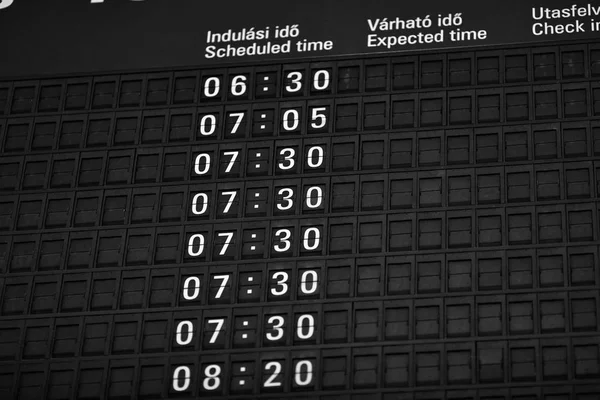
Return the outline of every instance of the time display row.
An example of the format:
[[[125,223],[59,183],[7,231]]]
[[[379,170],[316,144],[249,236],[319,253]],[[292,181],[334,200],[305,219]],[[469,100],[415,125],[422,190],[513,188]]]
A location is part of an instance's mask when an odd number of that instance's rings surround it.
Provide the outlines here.
[[[54,359],[46,375],[47,364],[29,364],[20,368],[18,386],[20,393],[41,394],[46,382],[49,393],[77,393],[82,399],[89,393],[109,393],[113,396],[125,397],[133,393],[158,399],[197,396],[218,399],[225,395],[247,400],[244,394],[272,394],[282,396],[290,392],[321,391],[330,392],[329,396],[321,399],[350,399],[350,394],[342,394],[346,389],[361,390],[384,388],[384,399],[396,399],[399,391],[417,387],[425,387],[430,390],[440,387],[457,387],[455,394],[464,394],[464,385],[516,382],[562,382],[559,393],[569,389],[569,383],[589,389],[582,394],[595,394],[593,384],[598,375],[595,371],[599,363],[599,344],[589,337],[548,342],[533,340],[517,341],[509,345],[504,341],[483,341],[447,344],[433,347],[429,345],[411,346],[404,345],[360,347],[349,349],[338,349],[250,352],[234,355],[198,355],[162,357],[145,356],[139,360],[112,359],[104,361],[82,359],[78,364],[66,359],[59,363]],[[496,389],[480,389],[486,397],[448,397],[448,399],[511,399],[503,389],[497,397]],[[426,392],[428,399],[444,400],[443,391]],[[18,370],[5,368],[3,378],[13,381]],[[571,397],[567,394],[558,399],[588,400],[592,397]],[[513,393],[538,393],[522,388],[513,388]],[[543,399],[550,400],[557,398],[555,390],[547,389],[550,394]],[[311,393],[304,393],[300,398],[320,399]],[[63,381],[67,377],[77,384],[65,386]],[[369,398],[381,398],[381,391],[376,394],[368,394]]]
[[[576,46],[548,47],[531,51],[522,49],[493,52],[457,53],[372,59],[332,62],[288,64],[259,67],[220,69],[114,76],[102,76],[64,80],[23,81],[15,84],[0,83],[0,113],[21,114],[35,112],[50,112],[89,109],[103,109],[229,101],[316,96],[324,94],[345,94],[442,88],[498,85],[503,83],[552,82],[558,80],[577,80],[600,76],[600,50],[595,46]]]

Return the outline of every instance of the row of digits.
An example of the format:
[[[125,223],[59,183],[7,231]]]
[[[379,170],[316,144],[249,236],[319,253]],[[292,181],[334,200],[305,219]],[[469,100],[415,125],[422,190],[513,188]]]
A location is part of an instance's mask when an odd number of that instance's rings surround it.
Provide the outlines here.
[[[270,315],[265,317],[265,327],[264,342],[268,345],[277,344],[284,339],[287,327],[287,318],[282,315]],[[314,340],[316,327],[315,318],[315,314],[300,314],[295,317],[296,321],[294,331],[294,340],[298,342]],[[205,320],[205,325],[202,333],[206,342],[208,342],[207,346],[213,345],[223,341],[223,335],[227,335],[228,330],[225,328],[226,318],[212,318]],[[179,346],[189,346],[194,344],[194,339],[200,337],[200,331],[194,327],[194,322],[188,320],[184,320],[177,323],[175,343]],[[242,325],[249,328],[249,321],[243,320]],[[246,334],[242,339],[248,339],[248,335]]]
[[[310,341],[315,338],[316,328],[316,322],[313,313],[295,315],[295,323],[293,327],[295,340],[302,341]],[[264,335],[264,342],[276,344],[285,337],[285,331],[288,325],[284,315],[271,315],[266,317],[266,325]],[[314,360],[295,360],[292,373],[293,377],[293,385],[299,388],[310,386],[313,381],[314,371]],[[264,362],[264,373],[262,387],[266,390],[279,390],[283,384],[282,369],[282,362],[276,361]],[[218,364],[204,365],[201,390],[208,392],[213,392],[222,388],[222,366]],[[212,318],[205,321],[205,326],[202,332],[208,345],[217,343],[227,331],[224,327],[227,322],[225,318]],[[189,320],[184,320],[177,323],[175,341],[177,345],[183,347],[193,345],[195,336],[200,330],[194,327],[194,323]],[[192,382],[192,374],[190,366],[182,365],[175,368],[172,377],[172,389],[176,392],[183,392],[188,390]],[[306,295],[314,294],[318,289],[319,281],[317,272],[313,270],[304,270],[301,275],[299,287],[300,292]],[[289,292],[289,274],[283,270],[273,273],[272,278],[277,284],[269,290],[273,296],[283,296]],[[191,301],[197,299],[200,294],[200,278],[192,276],[185,279],[183,290],[183,298]],[[229,275],[217,275],[213,278],[220,282],[215,298],[221,297],[229,281]],[[242,377],[232,377],[232,387],[243,389],[244,385],[248,386],[248,382],[243,377],[245,367],[241,367]]]
[[[313,362],[309,360],[297,360],[293,372],[295,386],[309,386],[313,379]],[[310,340],[315,334],[315,320],[313,314],[303,314],[298,317],[296,323],[296,337],[301,340]],[[204,367],[203,390],[214,391],[220,388],[222,367],[216,363]],[[177,366],[173,372],[172,387],[176,392],[187,391],[191,383],[191,369],[187,366]],[[265,340],[276,342],[284,337],[285,318],[279,314],[268,317],[267,323],[272,327],[265,333]],[[188,346],[194,341],[194,325],[190,320],[179,321],[176,330],[176,343],[180,346]],[[279,377],[283,368],[280,362],[272,361],[265,364],[264,368],[266,373],[270,373],[263,381],[264,388],[276,388],[282,385]],[[317,292],[319,280],[317,272],[313,270],[305,270],[302,274],[299,287],[302,294],[309,295]],[[279,270],[271,277],[277,284],[269,290],[273,296],[283,296],[289,292],[289,273]],[[200,295],[200,279],[194,275],[185,279],[183,290],[183,299],[193,301]],[[201,234],[190,235],[187,248],[188,256],[200,256],[205,250],[205,237]],[[319,248],[321,239],[321,230],[316,227],[310,227],[304,231],[304,247],[308,250]],[[320,167],[324,159],[324,150],[319,145],[309,148],[306,156],[308,167],[315,168]],[[291,246],[291,231],[287,229],[280,229],[273,234],[281,240],[273,246],[275,252],[286,252]],[[201,215],[207,212],[209,204],[208,194],[198,193],[193,196],[192,211],[194,215]],[[323,195],[321,187],[316,186],[308,189],[304,197],[308,207],[315,208],[321,206]],[[194,164],[194,172],[198,175],[207,174],[212,163],[209,154],[204,153],[196,156]],[[209,339],[209,343],[216,343],[225,323],[225,318],[207,319],[207,325],[214,325]],[[282,161],[278,164],[281,170],[291,169],[295,163],[295,151],[291,149],[281,149]],[[278,194],[284,201],[277,206],[282,210],[289,209],[292,205],[293,190],[284,187]],[[228,284],[229,275],[216,275],[215,279],[221,281],[215,297],[220,298]],[[233,232],[221,232],[216,235],[223,236],[225,240],[219,254],[224,256],[233,237]],[[221,193],[229,198],[223,212],[227,213],[234,202],[237,192],[236,191]],[[233,152],[226,154],[231,157],[225,171],[229,173],[237,158],[237,154]],[[208,92],[216,96],[219,90]],[[205,84],[205,93],[211,87]],[[241,380],[237,385],[244,385],[245,381]]]
[[[221,165],[220,171],[225,178],[227,173],[238,174],[241,162],[240,150],[233,149],[221,152],[218,160],[214,160],[212,153],[200,153],[195,156],[194,160],[193,171],[195,176],[202,177],[210,174],[212,169],[216,165]],[[292,148],[282,148],[278,150],[276,166],[277,172],[282,173],[287,171],[296,172],[298,157],[296,149]],[[306,149],[304,167],[305,170],[323,168],[325,159],[325,151],[324,146],[312,146]],[[263,154],[255,152],[250,156],[254,157],[255,167],[259,168],[262,163],[266,163]],[[248,159],[248,163],[252,162]],[[247,172],[252,172],[251,169]]]
[[[201,96],[203,101],[220,100],[225,91],[230,99],[245,98],[249,97],[250,79],[246,73],[229,77],[227,86],[225,80],[222,76],[209,76],[203,77],[202,82]],[[289,96],[298,95],[302,95],[304,91],[306,83],[305,74],[301,71],[286,71],[284,74],[283,94]],[[311,92],[320,92],[329,90],[331,82],[331,74],[329,70],[325,69],[321,69],[312,72],[309,84]],[[264,93],[270,93],[277,85],[275,73],[266,73],[256,77],[255,89],[255,93],[257,97]]]
[[[309,387],[313,384],[315,373],[314,360],[310,359],[299,359],[294,361],[290,372],[293,376],[292,381],[292,385],[299,389]],[[283,379],[286,372],[282,373],[285,367],[281,361],[269,361],[264,364],[262,382],[262,387],[264,391],[274,391],[281,390],[284,384]],[[204,366],[203,371],[201,390],[209,392],[214,392],[222,389],[223,373],[224,372],[222,366],[218,364],[211,364]],[[172,377],[172,389],[176,392],[188,391],[192,383],[192,372],[190,366],[179,366],[174,369]],[[233,382],[231,387],[236,387],[243,390],[245,386],[249,386],[249,378],[245,375],[231,376]],[[241,367],[239,372],[243,373],[247,372],[245,367]]]

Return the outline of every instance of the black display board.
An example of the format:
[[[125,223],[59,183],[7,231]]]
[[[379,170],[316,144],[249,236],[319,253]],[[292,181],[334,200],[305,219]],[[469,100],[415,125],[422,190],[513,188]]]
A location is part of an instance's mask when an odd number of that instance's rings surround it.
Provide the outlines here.
[[[336,56],[352,56],[410,51],[497,45],[597,38],[600,33],[600,5],[593,2],[571,3],[560,0],[532,1],[480,1],[462,0],[446,1],[428,0],[413,2],[382,0],[323,1],[311,0],[294,3],[273,0],[204,2],[187,0],[61,0],[55,1],[33,0],[3,0],[0,4],[1,45],[3,58],[0,64],[0,77],[15,77],[108,71],[142,70],[190,66],[203,66],[252,61],[330,58]]]
[[[386,1],[216,2],[177,0],[36,1],[0,0],[0,399],[58,399],[533,400],[596,400],[600,399],[600,5],[594,3],[429,1],[407,3]],[[247,56],[267,45],[270,54]]]

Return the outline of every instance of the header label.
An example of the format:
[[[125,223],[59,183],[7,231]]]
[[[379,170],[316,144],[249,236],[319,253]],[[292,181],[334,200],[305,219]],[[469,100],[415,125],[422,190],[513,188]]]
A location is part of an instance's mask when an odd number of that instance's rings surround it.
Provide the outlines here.
[[[240,63],[358,56],[372,54],[401,54],[409,51],[549,42],[559,40],[600,39],[600,6],[589,2],[573,4],[572,0],[539,0],[491,0],[483,2],[468,0],[422,0],[408,3],[395,0],[310,0],[290,3],[277,0],[223,0],[211,3],[193,0],[0,0],[0,79],[29,78],[51,75],[67,75],[213,66]]]

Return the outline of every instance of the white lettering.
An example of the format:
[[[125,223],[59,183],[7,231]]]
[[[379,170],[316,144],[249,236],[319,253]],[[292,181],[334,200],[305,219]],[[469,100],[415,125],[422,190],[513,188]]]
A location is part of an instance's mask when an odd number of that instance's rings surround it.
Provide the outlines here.
[[[535,23],[532,27],[532,31],[535,36],[550,35],[554,35],[569,34],[576,33],[585,32],[585,30],[582,21],[577,21],[573,23],[563,24],[556,24],[554,25],[547,22],[541,23]]]
[[[223,58],[273,54],[281,54],[290,53],[291,49],[291,41],[288,41],[282,44],[274,44],[270,42],[263,44],[254,43],[248,46],[235,47],[229,44],[224,47],[219,47],[212,45],[205,48],[205,58],[209,59],[216,58]]]
[[[374,21],[373,21],[370,19],[367,20],[369,27],[369,28],[371,31],[375,31],[376,30],[379,23],[379,19],[377,19]]]
[[[410,29],[416,29],[429,28],[433,25],[429,14],[428,16],[404,20],[397,17],[391,21],[386,18],[380,19],[366,19],[371,32],[380,31],[388,31]],[[460,18],[461,13],[455,15]],[[460,26],[460,23],[456,24]],[[461,23],[462,19],[460,19]]]
[[[303,40],[296,42],[296,49],[298,52],[317,51],[331,50],[333,47],[333,42],[329,41],[321,42],[322,41],[308,42],[305,38]]]
[[[600,6],[596,7],[588,4],[584,8],[574,4],[569,8],[557,9],[553,9],[542,7],[536,7],[532,8],[532,17],[534,20],[566,18],[600,16]]]
[[[367,36],[367,47],[385,47],[389,49],[395,46],[400,45],[399,46],[428,43],[442,43],[444,40],[444,30],[441,30],[436,33],[421,33],[410,35],[393,36],[385,37],[380,37],[374,33]]]
[[[206,41],[208,43],[224,43],[231,42],[248,41],[268,39],[269,37],[269,27],[261,30],[257,30],[253,27],[247,29],[245,28],[240,31],[234,31],[230,29],[224,32],[216,33],[208,30]]]

